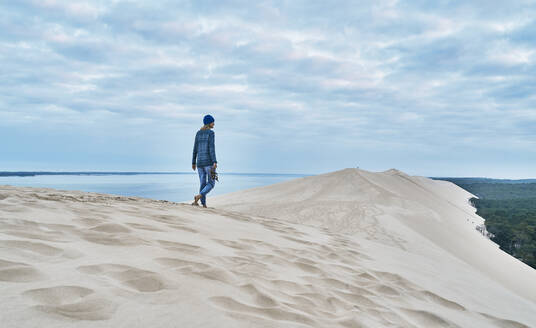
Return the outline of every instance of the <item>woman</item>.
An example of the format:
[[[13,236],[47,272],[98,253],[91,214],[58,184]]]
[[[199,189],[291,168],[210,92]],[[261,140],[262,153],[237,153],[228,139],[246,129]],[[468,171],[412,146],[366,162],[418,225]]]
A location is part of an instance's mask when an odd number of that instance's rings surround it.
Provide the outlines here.
[[[200,190],[199,194],[195,195],[192,205],[197,206],[200,199],[204,208],[206,208],[206,194],[214,187],[215,183],[211,174],[211,169],[215,170],[217,166],[215,151],[215,133],[210,129],[214,129],[214,118],[210,115],[206,115],[203,119],[204,125],[196,134],[193,152],[192,168],[195,172],[197,163],[197,167],[200,180]]]

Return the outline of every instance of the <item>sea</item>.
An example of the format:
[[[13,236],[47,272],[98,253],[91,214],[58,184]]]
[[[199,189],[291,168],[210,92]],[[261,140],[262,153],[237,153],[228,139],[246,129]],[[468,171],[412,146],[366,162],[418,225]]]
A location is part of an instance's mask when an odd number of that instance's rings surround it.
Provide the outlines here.
[[[4,185],[51,188],[62,190],[73,190],[111,194],[125,196],[133,196],[177,202],[190,202],[199,191],[200,184],[198,174],[193,172],[156,173],[134,172],[0,172],[0,185]],[[218,173],[219,182],[217,180],[215,187],[208,195],[207,204],[212,196],[267,185],[307,176],[299,174],[236,173]]]

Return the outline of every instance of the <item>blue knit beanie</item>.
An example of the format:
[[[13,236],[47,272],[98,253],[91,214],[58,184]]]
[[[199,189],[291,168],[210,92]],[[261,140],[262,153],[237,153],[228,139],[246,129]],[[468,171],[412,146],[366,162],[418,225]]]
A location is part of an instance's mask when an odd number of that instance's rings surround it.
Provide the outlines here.
[[[203,121],[204,125],[210,124],[211,123],[215,121],[213,117],[210,115],[206,115],[205,117],[204,115]]]

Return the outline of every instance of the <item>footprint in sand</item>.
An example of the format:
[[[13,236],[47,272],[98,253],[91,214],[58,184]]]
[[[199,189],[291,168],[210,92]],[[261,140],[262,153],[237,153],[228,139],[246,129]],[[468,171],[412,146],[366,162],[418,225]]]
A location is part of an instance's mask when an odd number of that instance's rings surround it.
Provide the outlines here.
[[[30,265],[23,263],[17,262],[13,262],[0,259],[0,281],[17,282],[29,282],[38,281],[43,279],[46,277],[41,272],[34,268]]]
[[[349,293],[341,291],[335,291],[335,292],[338,296],[351,304],[355,305],[359,307],[367,307],[380,308],[381,306],[365,296],[354,293]]]
[[[101,219],[89,218],[81,218],[79,219],[73,219],[73,222],[78,222],[85,226],[89,227],[98,225],[104,223],[105,221]]]
[[[239,280],[234,273],[234,272],[226,270],[216,266],[212,266],[208,264],[193,261],[175,258],[158,258],[154,260],[162,265],[172,268],[176,268],[180,273],[184,274],[195,275],[203,278],[220,282],[233,285],[237,283]]]
[[[185,243],[181,243],[177,242],[162,240],[158,240],[157,242],[166,249],[172,251],[196,255],[199,255],[203,248],[199,246]]]
[[[226,284],[232,285],[236,285],[240,281],[233,272],[228,271],[222,268],[212,267],[212,268],[205,270],[191,272],[194,274],[206,279],[217,281]]]
[[[230,277],[228,273],[222,271],[218,273],[215,268],[207,264],[198,262],[181,259],[173,258],[158,258],[154,260],[164,266],[176,269],[179,272],[183,274],[192,274],[196,275],[212,280],[220,281],[225,283],[229,283],[235,280]]]
[[[389,284],[395,285],[401,288],[408,290],[420,290],[421,288],[412,282],[408,280],[400,275],[394,273],[388,272],[376,271],[372,271],[374,274],[376,276],[383,281],[388,283]]]
[[[250,297],[251,302],[258,306],[263,307],[275,307],[280,304],[272,297],[266,293],[261,291],[253,284],[245,284],[238,287],[239,290]]]
[[[140,238],[133,236],[128,233],[131,230],[125,227],[113,224],[105,224],[83,231],[83,230],[75,232],[77,234],[83,239],[90,242],[103,245],[120,246],[135,246],[147,243],[146,241]],[[115,232],[112,230],[120,230],[122,231]]]
[[[401,293],[397,290],[395,286],[390,286],[383,284],[379,284],[376,286],[372,286],[371,289],[375,291],[377,293],[384,296],[388,296],[397,297],[401,295]]]
[[[154,231],[159,232],[165,231],[155,226],[143,224],[135,223],[125,223],[132,228],[142,230]]]
[[[26,258],[30,258],[38,260],[38,261],[45,260],[44,256],[48,257],[52,257],[60,255],[67,258],[72,259],[78,258],[84,255],[78,251],[71,249],[61,249],[44,243],[19,240],[2,240],[0,243],[0,248],[9,248],[10,253],[18,255]]]
[[[168,288],[167,284],[159,274],[154,272],[135,268],[127,265],[109,264],[99,264],[97,265],[81,266],[76,269],[81,272],[94,275],[109,277],[123,285],[138,292],[156,292],[160,290]]]
[[[307,262],[303,262],[302,263],[303,259],[300,259],[293,262],[294,266],[298,268],[307,273],[320,275],[321,274],[324,272],[316,266],[317,265],[306,263]]]
[[[131,230],[119,224],[108,223],[106,224],[101,224],[89,229],[89,230],[113,234],[118,233],[127,233],[131,231]]]
[[[254,246],[246,244],[246,243],[229,240],[215,239],[211,239],[214,240],[216,242],[225,246],[239,250],[254,250],[255,248]]]
[[[208,264],[192,261],[176,258],[156,258],[155,261],[160,264],[172,268],[183,269],[187,272],[191,272],[194,270],[206,270],[212,267]]]
[[[65,226],[72,227],[68,225],[60,225],[49,227],[50,225],[39,223],[29,220],[12,220],[12,221],[3,223],[0,229],[2,233],[7,235],[31,239],[56,242],[67,242],[65,235],[62,231],[66,230]]]
[[[278,248],[279,247],[265,241],[258,240],[246,238],[240,238],[239,241],[250,245],[255,247],[259,249],[262,249],[271,251]]]
[[[242,256],[222,256],[217,260],[221,263],[222,267],[230,268],[230,271],[241,279],[258,278],[270,278],[276,276],[268,264],[273,256],[267,255],[250,256],[252,253],[247,253],[246,257]]]
[[[189,227],[185,224],[176,223],[174,224],[167,224],[168,227],[173,229],[178,230],[184,231],[192,233],[199,233],[199,231],[195,229]]]
[[[35,309],[48,313],[54,314],[74,319],[83,320],[105,320],[111,318],[116,309],[116,304],[95,294],[94,290],[79,286],[56,286],[47,288],[34,289],[24,292],[23,295],[31,299],[33,302],[39,304],[34,306]]]
[[[344,258],[351,258],[357,260],[367,259],[368,260],[373,260],[372,258],[365,254],[349,249],[351,250],[346,249],[348,250],[343,250],[339,251],[341,256]],[[353,263],[357,263],[359,262],[355,262]]]
[[[224,216],[230,219],[237,221],[246,222],[251,222],[255,220],[250,217],[250,216],[245,215],[238,212],[230,212],[224,213],[226,212],[221,212],[217,214],[219,214]],[[204,210],[207,211],[207,209]]]
[[[286,311],[278,307],[258,307],[240,302],[230,297],[221,296],[210,297],[210,302],[216,307],[222,309],[231,315],[240,317],[240,314],[259,317],[273,320],[273,326],[275,327],[279,326],[279,322],[284,321],[297,323],[305,325],[314,325],[315,323],[309,316],[299,313]]]
[[[295,242],[301,244],[309,246],[320,246],[320,244],[297,238],[292,237],[284,235],[281,235],[282,238]]]
[[[357,275],[356,280],[367,283],[380,281],[376,278],[376,277],[367,272],[364,272]]]
[[[46,256],[52,256],[57,255],[63,252],[63,250],[43,243],[37,242],[33,242],[18,240],[0,240],[0,248],[7,248],[11,250],[15,250],[23,253],[28,252],[39,255]]]
[[[192,223],[193,221],[189,219],[183,218],[178,216],[168,215],[154,215],[156,216],[151,216],[146,218],[152,220],[159,222],[169,224],[185,224]]]
[[[299,284],[293,281],[277,279],[269,280],[261,279],[263,280],[259,280],[259,283],[270,289],[283,291],[288,294],[300,294],[310,292],[313,290],[313,285],[309,284]]]

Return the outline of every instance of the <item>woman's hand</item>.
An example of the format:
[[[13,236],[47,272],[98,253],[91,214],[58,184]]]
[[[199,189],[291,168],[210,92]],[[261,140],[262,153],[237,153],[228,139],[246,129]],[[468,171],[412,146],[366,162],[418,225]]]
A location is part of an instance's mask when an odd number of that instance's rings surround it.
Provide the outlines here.
[[[213,166],[214,169],[218,168],[217,167],[217,163],[214,163]]]
[[[196,165],[194,164],[192,164],[192,168],[195,172],[196,168]]]

